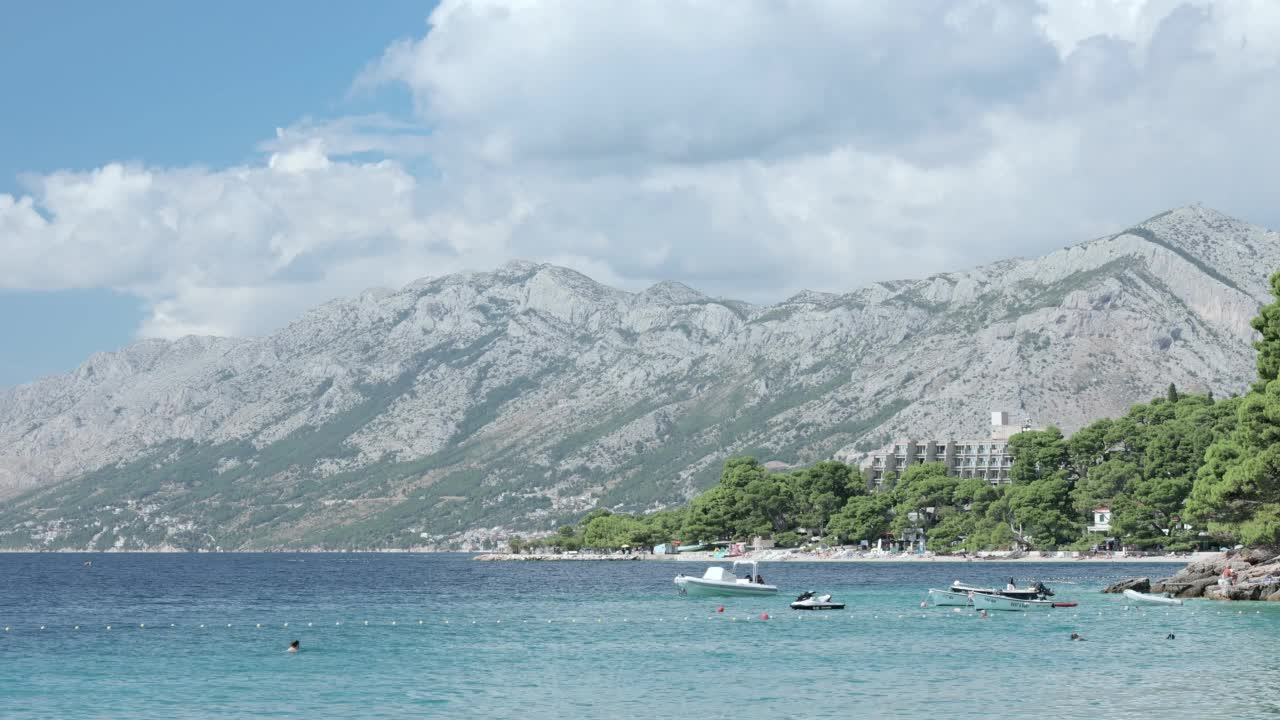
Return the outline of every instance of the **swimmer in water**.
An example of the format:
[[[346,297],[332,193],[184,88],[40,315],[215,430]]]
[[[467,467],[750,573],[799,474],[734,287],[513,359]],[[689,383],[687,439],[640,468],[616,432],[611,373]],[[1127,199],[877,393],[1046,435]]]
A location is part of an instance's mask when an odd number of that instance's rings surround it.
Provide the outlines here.
[[[293,640],[290,644],[286,651],[290,653],[295,653],[299,652],[300,648],[300,640]]]
[[[1175,640],[1176,638],[1175,634],[1173,633],[1169,633],[1166,638],[1168,640]]]
[[[1084,641],[1085,639],[1077,633],[1073,632],[1070,636],[1070,640],[1075,641]]]
[[[986,609],[982,609],[980,612],[980,617],[985,619],[989,617],[988,613]]]

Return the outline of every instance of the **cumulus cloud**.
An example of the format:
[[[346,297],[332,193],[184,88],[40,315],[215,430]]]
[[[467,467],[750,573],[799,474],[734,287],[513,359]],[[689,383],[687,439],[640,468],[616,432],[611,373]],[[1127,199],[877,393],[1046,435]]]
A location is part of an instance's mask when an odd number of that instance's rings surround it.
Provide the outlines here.
[[[1031,255],[1111,230],[1172,206],[1198,200],[1262,224],[1280,225],[1270,178],[1280,156],[1271,130],[1280,108],[1280,5],[1263,1],[1091,0],[935,0],[894,4],[832,0],[798,2],[445,0],[431,15],[424,35],[395,42],[356,77],[354,90],[376,94],[388,84],[408,89],[414,99],[414,118],[371,116],[302,121],[264,141],[259,164],[219,169],[121,166],[29,178],[27,196],[0,196],[0,287],[115,287],[146,297],[153,311],[143,334],[263,332],[327,297],[520,257],[566,263],[607,282],[634,288],[672,278],[713,293],[761,301],[777,300],[803,288],[844,291],[868,282],[963,268],[1011,255]]]

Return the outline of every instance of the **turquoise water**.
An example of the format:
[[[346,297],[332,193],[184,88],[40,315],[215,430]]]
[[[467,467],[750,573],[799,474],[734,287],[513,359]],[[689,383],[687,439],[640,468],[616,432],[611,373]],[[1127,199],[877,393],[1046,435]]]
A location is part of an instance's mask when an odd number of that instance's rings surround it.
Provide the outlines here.
[[[1085,564],[770,564],[761,573],[785,592],[769,600],[696,599],[676,595],[671,580],[676,572],[701,573],[702,564],[629,562],[478,563],[456,555],[0,555],[0,653],[0,717],[11,720],[42,718],[410,718],[435,717],[610,718],[655,717],[741,718],[980,718],[1013,714],[1054,718],[1193,717],[1264,717],[1280,712],[1280,672],[1274,659],[1280,608],[1192,601],[1185,608],[1130,608],[1122,597],[1097,594],[1103,583],[1133,575],[1164,576],[1172,566]],[[1011,576],[1042,579],[1079,608],[1037,613],[1001,613],[982,620],[969,611],[919,607],[927,589],[959,580],[995,584]],[[795,613],[786,604],[806,588],[832,592],[850,606],[843,612]],[[282,652],[292,639],[302,640],[301,654]],[[1068,642],[1073,630],[1088,642]]]

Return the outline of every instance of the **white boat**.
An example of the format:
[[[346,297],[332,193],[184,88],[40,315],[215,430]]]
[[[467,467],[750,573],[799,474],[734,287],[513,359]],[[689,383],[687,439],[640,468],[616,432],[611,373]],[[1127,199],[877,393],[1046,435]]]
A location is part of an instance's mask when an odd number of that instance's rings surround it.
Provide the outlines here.
[[[927,602],[933,606],[969,606],[974,604],[972,598],[976,594],[993,595],[1022,600],[1043,600],[1053,595],[1052,591],[1039,582],[1027,588],[1017,588],[1011,579],[1005,588],[984,588],[966,585],[957,580],[947,589],[931,588],[928,592]]]
[[[1174,606],[1182,606],[1184,602],[1180,599],[1152,594],[1142,593],[1131,589],[1127,589],[1122,592],[1125,597],[1135,602]]]
[[[973,598],[973,606],[979,610],[1000,610],[1013,611],[1046,610],[1058,607],[1074,607],[1078,604],[1071,602],[1056,602],[1049,600],[1027,600],[997,595],[974,593]]]
[[[972,599],[969,591],[962,591],[951,589],[935,589],[931,588],[928,592],[927,602],[933,606],[967,606],[972,605]]]
[[[714,566],[707,569],[702,577],[693,577],[680,574],[673,581],[682,594],[701,596],[763,596],[777,594],[778,587],[755,581],[759,578],[757,561],[734,561],[732,570],[719,566]],[[747,577],[741,578],[735,576],[740,565],[748,566],[749,570]]]

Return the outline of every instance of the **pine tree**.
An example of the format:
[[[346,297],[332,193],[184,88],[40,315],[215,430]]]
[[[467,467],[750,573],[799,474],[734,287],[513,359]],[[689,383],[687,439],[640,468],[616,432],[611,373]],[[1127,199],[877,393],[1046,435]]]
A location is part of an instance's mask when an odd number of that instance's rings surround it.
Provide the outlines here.
[[[1243,544],[1252,545],[1280,543],[1280,383],[1277,379],[1280,375],[1280,271],[1271,276],[1270,283],[1276,301],[1262,308],[1251,324],[1262,336],[1257,343],[1259,377],[1252,390],[1240,401],[1235,431],[1227,438],[1212,444],[1206,452],[1204,465],[1199,472],[1186,507],[1192,516],[1209,522],[1211,529],[1232,534]]]
[[[1179,398],[1178,392],[1174,383],[1170,383],[1167,389],[1166,398],[1167,402],[1172,403],[1178,403]]]

